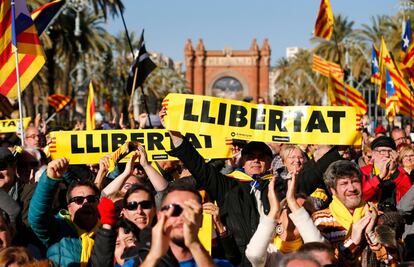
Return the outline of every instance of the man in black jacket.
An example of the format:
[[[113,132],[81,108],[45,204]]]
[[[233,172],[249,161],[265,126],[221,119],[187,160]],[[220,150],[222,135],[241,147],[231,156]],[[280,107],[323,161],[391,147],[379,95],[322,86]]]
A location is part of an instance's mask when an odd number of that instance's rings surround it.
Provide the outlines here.
[[[246,247],[257,228],[260,216],[269,212],[269,203],[267,197],[267,189],[268,181],[261,178],[269,173],[270,166],[272,159],[272,153],[269,147],[263,142],[250,142],[242,150],[242,168],[237,174],[251,179],[234,179],[238,177],[227,176],[222,174],[213,166],[206,163],[202,157],[190,143],[178,132],[170,131],[170,136],[175,148],[169,152],[170,155],[179,158],[189,170],[195,179],[197,189],[202,189],[206,190],[210,197],[215,200],[222,211],[222,218],[224,223],[227,227],[227,231],[233,235],[241,256],[241,266],[251,266],[248,260],[245,256],[245,251]],[[166,110],[164,109],[160,112],[161,122],[166,114]]]

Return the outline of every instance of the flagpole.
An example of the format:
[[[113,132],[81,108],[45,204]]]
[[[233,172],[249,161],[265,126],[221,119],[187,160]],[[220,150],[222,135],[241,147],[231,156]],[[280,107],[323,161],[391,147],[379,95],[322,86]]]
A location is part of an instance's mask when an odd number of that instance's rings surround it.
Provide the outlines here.
[[[14,51],[16,68],[16,74],[17,88],[18,94],[19,116],[19,120],[21,140],[21,145],[23,148],[24,144],[24,132],[22,104],[21,96],[20,77],[19,66],[18,49],[16,36],[15,15],[15,0],[11,0],[12,18],[12,43],[14,47]]]
[[[118,8],[120,12],[121,17],[125,31],[125,32],[130,49],[133,56],[134,58],[134,53],[131,41],[129,35],[127,27],[123,14],[123,12],[120,6],[119,1],[118,4]],[[148,115],[148,119],[150,128],[152,128],[152,124],[151,122],[149,110],[147,105],[146,100],[145,94],[143,89],[141,86],[141,92],[143,97],[144,107]],[[133,87],[131,91],[132,92],[131,97],[130,103],[132,103],[132,100],[133,94],[135,91],[135,81],[137,73],[135,71],[134,76],[134,83]]]

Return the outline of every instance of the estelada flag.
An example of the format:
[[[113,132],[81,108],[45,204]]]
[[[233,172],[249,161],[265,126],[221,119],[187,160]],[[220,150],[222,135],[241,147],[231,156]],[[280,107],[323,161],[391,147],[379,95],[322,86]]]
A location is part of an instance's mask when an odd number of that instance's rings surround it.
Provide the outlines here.
[[[45,57],[42,46],[39,39],[38,34],[24,0],[15,0],[14,17],[10,0],[0,0],[0,89],[0,93],[12,99],[17,98],[17,88],[16,65],[14,52],[16,48],[18,53],[20,89],[24,90],[41,69],[45,62]]]
[[[320,6],[314,30],[314,36],[322,38],[329,41],[333,33],[334,27],[334,18],[333,14],[329,0],[321,0]]]
[[[60,12],[65,3],[63,0],[54,0],[56,1],[49,2],[35,10],[31,13],[31,16],[33,20],[39,36],[43,33],[54,20],[56,17]]]
[[[339,79],[343,79],[344,75],[344,73],[340,65],[331,61],[326,60],[319,56],[315,54],[313,54],[312,65],[312,70],[319,73],[324,76],[329,78],[331,74],[332,75],[333,75],[339,78]]]

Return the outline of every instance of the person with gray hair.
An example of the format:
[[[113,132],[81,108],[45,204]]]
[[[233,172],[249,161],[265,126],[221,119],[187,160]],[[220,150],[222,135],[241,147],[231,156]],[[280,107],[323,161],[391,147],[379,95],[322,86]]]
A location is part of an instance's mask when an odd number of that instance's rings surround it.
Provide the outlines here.
[[[388,264],[398,262],[398,259],[389,253],[386,248],[379,241],[374,229],[378,215],[376,207],[371,203],[366,204],[362,199],[362,174],[358,166],[353,162],[346,160],[339,160],[331,163],[324,175],[324,181],[327,187],[331,192],[333,199],[328,208],[316,212],[312,215],[314,223],[324,237],[333,247],[335,251],[335,256],[341,265],[359,265],[360,257],[367,243],[379,261]]]

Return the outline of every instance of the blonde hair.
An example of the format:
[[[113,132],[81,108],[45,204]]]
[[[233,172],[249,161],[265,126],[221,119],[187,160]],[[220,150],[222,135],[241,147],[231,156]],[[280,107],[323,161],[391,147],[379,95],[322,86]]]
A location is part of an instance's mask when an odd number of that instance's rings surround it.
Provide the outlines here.
[[[283,164],[289,156],[295,149],[299,150],[304,158],[305,158],[305,155],[301,148],[297,145],[289,144],[283,146],[280,152],[280,156],[282,160]]]
[[[402,161],[403,159],[410,151],[414,152],[414,148],[413,148],[410,146],[403,146],[399,152],[398,157],[398,163],[402,165]]]

